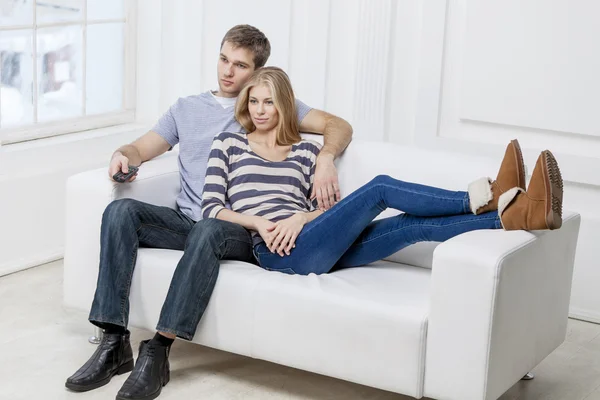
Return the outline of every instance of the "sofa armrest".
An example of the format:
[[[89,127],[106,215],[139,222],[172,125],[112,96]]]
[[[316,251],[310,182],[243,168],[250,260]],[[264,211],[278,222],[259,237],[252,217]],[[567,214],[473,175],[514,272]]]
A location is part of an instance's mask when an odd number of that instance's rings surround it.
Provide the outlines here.
[[[515,231],[491,230],[475,231],[460,235],[439,245],[434,253],[426,353],[425,396],[434,398],[464,400],[496,399],[533,368],[565,340],[575,252],[580,223],[579,214],[570,213],[565,215],[562,228],[554,231]]]
[[[100,228],[103,212],[111,201],[121,198],[132,198],[149,203],[174,208],[176,207],[176,198],[180,189],[180,183],[176,152],[171,152],[141,165],[137,179],[130,183],[121,184],[113,182],[108,176],[106,167],[77,174],[67,179],[66,192],[66,218],[64,272],[64,303],[68,306],[84,309],[90,308],[96,284],[100,249]]]

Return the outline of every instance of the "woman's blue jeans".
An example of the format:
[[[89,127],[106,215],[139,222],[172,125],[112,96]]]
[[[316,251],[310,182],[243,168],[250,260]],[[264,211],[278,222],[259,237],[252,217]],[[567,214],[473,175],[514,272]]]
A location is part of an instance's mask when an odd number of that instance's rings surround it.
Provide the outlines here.
[[[475,215],[471,213],[468,193],[451,191],[397,180],[385,175],[380,175],[342,200],[333,207],[305,226],[295,242],[296,246],[289,256],[270,252],[264,242],[255,246],[254,253],[262,268],[292,274],[306,275],[311,273],[320,274],[329,272],[333,269],[353,267],[367,264],[389,256],[409,245],[424,241],[444,241],[465,232],[481,229],[501,229],[501,223],[496,211]],[[398,216],[372,221],[388,207],[405,212]]]

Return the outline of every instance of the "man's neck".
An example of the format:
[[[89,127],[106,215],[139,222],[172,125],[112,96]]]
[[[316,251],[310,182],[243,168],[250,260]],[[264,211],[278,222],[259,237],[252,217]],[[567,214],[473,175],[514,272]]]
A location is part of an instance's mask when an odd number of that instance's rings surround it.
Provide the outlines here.
[[[212,93],[217,97],[230,98],[236,98],[239,93],[234,94],[226,93],[225,93],[220,90],[218,90],[215,92]]]

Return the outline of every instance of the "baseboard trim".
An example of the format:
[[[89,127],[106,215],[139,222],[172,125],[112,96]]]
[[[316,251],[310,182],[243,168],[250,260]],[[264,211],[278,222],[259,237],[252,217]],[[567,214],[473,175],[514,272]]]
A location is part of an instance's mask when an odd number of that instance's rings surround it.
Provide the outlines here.
[[[23,258],[1,264],[0,265],[0,277],[31,268],[61,259],[64,257],[64,249],[62,248],[58,251],[40,255],[36,255],[31,257]]]
[[[571,308],[569,314],[569,318],[590,322],[600,324],[600,312],[595,311],[576,308]]]

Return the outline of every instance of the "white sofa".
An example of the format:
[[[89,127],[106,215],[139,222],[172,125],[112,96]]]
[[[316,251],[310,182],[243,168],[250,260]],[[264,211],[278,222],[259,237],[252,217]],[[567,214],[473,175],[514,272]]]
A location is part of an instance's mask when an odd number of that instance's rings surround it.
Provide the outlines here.
[[[365,267],[343,270],[328,275],[293,276],[264,270],[244,262],[223,261],[216,288],[194,338],[195,343],[420,398],[463,400],[496,399],[562,343],[565,337],[573,267],[580,216],[566,211],[561,230],[537,232],[490,230],[469,232],[442,243],[422,243],[406,248],[388,259]],[[67,217],[64,283],[65,305],[89,311],[97,281],[100,223],[103,210],[112,200],[128,197],[173,208],[180,185],[175,151],[143,165],[135,182],[119,186],[109,181],[105,168],[72,176],[67,183]],[[383,143],[354,140],[338,163],[342,194],[348,194],[378,174],[388,174],[400,179],[462,191],[476,177],[495,176],[500,160],[462,156]],[[132,284],[130,323],[135,326],[154,330],[173,272],[183,252],[157,249],[140,249]],[[389,209],[382,216],[394,214]]]

